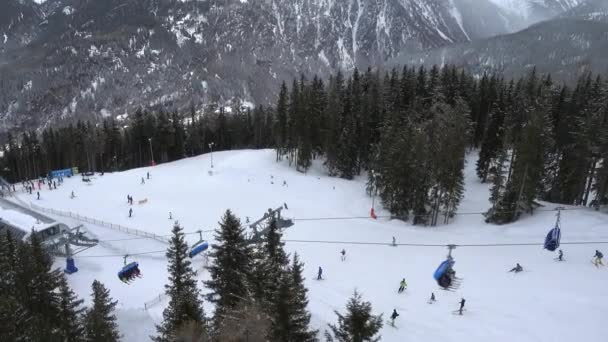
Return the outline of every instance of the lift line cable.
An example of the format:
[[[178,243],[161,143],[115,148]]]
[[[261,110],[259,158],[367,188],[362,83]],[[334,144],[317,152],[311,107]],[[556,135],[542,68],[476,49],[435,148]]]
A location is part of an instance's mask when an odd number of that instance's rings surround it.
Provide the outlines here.
[[[329,244],[356,245],[387,246],[423,247],[431,247],[435,248],[440,247],[442,248],[450,246],[455,246],[456,248],[495,247],[533,246],[543,246],[543,243],[513,243],[461,244],[431,244],[409,243],[398,243],[394,244],[385,242],[369,242],[347,241],[312,240],[298,240],[286,239],[282,242],[291,243]],[[608,244],[608,241],[575,241],[571,242],[561,242],[561,245],[587,245]],[[124,257],[125,253],[121,254],[95,255],[82,255],[78,258],[94,258],[117,257]],[[159,250],[155,251],[150,251],[134,253],[126,253],[131,256],[162,253],[166,253],[166,250]]]

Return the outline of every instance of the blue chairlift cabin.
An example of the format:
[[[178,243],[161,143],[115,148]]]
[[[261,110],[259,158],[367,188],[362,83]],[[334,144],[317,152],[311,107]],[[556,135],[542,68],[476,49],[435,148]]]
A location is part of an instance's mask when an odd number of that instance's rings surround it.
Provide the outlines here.
[[[560,219],[562,206],[555,209],[559,212],[557,212],[557,217],[555,225],[548,233],[545,239],[544,248],[552,252],[558,249],[560,245],[561,237],[561,226]]]
[[[198,231],[199,235],[199,241],[194,244],[191,248],[189,253],[189,257],[192,258],[208,249],[209,247],[209,243],[202,238],[202,231],[200,230]]]
[[[460,285],[460,279],[456,277],[456,273],[453,268],[455,262],[451,255],[452,250],[455,248],[455,245],[448,245],[449,253],[445,261],[444,261],[438,266],[433,275],[434,279],[442,289],[447,290],[453,290],[457,289]]]
[[[141,273],[139,269],[139,265],[138,262],[132,262],[128,264],[126,264],[126,260],[128,256],[129,255],[125,255],[124,258],[124,264],[125,264],[122,269],[118,272],[118,278],[122,281],[128,284],[128,283],[136,277],[141,277]]]

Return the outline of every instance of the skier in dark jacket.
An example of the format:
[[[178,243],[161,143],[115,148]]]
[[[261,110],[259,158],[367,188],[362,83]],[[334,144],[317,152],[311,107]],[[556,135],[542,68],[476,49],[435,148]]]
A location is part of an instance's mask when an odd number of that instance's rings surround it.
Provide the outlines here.
[[[603,260],[603,254],[598,250],[596,250],[594,257],[593,263],[597,266],[602,265],[603,265],[602,258]]]
[[[437,301],[436,300],[434,293],[433,292],[429,300],[430,305],[431,304]]]
[[[523,268],[518,262],[515,267],[508,272],[513,272],[518,273],[524,270],[523,269]]]
[[[391,317],[391,325],[395,326],[394,325],[394,322],[395,320],[399,315],[396,310],[397,309],[394,309],[390,317]]]
[[[344,248],[340,253],[341,255],[341,261],[345,261],[346,258],[345,255],[346,252]]]
[[[129,210],[129,218],[133,217],[132,216],[132,213],[133,211],[131,207]]]
[[[558,259],[559,261],[563,261],[563,251],[560,249],[558,252]]]
[[[318,271],[318,275],[317,280],[322,280],[322,273],[323,271],[321,267],[319,265]]]
[[[465,302],[466,302],[464,298],[462,298],[460,302],[459,314],[461,315],[463,314],[464,306],[465,306]]]

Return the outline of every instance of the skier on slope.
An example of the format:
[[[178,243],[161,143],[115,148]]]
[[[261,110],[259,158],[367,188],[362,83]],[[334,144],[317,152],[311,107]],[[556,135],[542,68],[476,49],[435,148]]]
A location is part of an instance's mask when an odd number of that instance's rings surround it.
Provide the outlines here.
[[[518,273],[524,270],[523,269],[523,268],[518,262],[515,267],[508,272],[513,272]]]
[[[458,311],[461,316],[463,313],[464,308],[465,304],[465,302],[466,302],[464,298],[462,298],[460,302],[460,307]]]
[[[563,261],[563,251],[560,249],[559,248],[558,254],[558,258],[556,258],[560,261]]]
[[[323,271],[321,267],[319,265],[318,272],[317,280],[322,280],[322,275]]]
[[[145,184],[145,180],[143,176],[141,179],[141,184]]]
[[[429,304],[431,304],[437,301],[436,300],[434,293],[432,292],[431,296],[429,300]]]
[[[132,213],[133,211],[131,207],[129,210],[129,218],[133,217],[132,216]]]
[[[598,250],[596,250],[594,257],[594,258],[593,262],[595,266],[598,266],[603,265],[602,258],[603,260],[603,254]]]
[[[40,200],[40,193],[38,190],[37,195],[37,200]]]
[[[345,255],[346,251],[345,253],[345,249],[342,249],[341,253],[340,251],[341,257],[341,261],[345,261],[345,257],[346,259]]]
[[[391,319],[391,325],[394,326],[394,322],[395,320],[399,315],[396,310],[397,309],[394,309],[390,317]]]
[[[403,278],[400,283],[400,286],[398,290],[398,293],[401,293],[406,289],[407,285],[405,278]]]

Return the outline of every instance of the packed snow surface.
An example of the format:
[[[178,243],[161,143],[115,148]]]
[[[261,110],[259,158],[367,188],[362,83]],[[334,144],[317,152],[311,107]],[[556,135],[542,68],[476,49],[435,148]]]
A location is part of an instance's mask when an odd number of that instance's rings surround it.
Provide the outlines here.
[[[42,190],[40,202],[34,196],[20,195],[24,199],[43,206],[79,214],[161,235],[169,234],[173,224],[168,212],[188,231],[215,229],[225,209],[230,209],[244,221],[248,216],[252,221],[260,218],[267,209],[287,204],[284,216],[295,218],[295,225],[285,231],[286,247],[290,253],[298,252],[304,262],[313,326],[323,331],[337,320],[333,310],[341,311],[356,288],[373,306],[374,312],[384,314],[385,322],[394,308],[400,313],[394,328],[386,324],[381,333],[383,341],[572,341],[576,340],[601,341],[608,335],[608,326],[604,323],[608,309],[608,268],[593,266],[590,261],[596,249],[607,248],[603,244],[562,245],[566,262],[555,262],[555,254],[541,248],[546,232],[555,225],[554,205],[546,203],[544,209],[511,225],[497,226],[484,223],[484,217],[476,213],[488,210],[488,188],[475,177],[475,155],[469,155],[466,170],[466,193],[457,215],[449,224],[438,227],[415,227],[397,220],[364,218],[308,221],[303,219],[369,216],[372,200],[365,193],[365,176],[352,181],[328,177],[318,161],[307,174],[297,172],[284,161],[276,163],[274,150],[213,153],[213,169],[210,154],[152,167],[94,176],[90,185],[73,176],[55,191]],[[70,285],[89,301],[91,281],[100,279],[119,302],[117,314],[125,341],[148,341],[168,301],[161,296],[167,277],[163,243],[134,236],[88,224],[87,231],[101,240],[100,245],[77,255],[75,259],[80,271],[69,276]],[[562,214],[563,241],[608,241],[608,215],[593,210],[568,207]],[[390,246],[393,235],[398,243],[439,245],[456,244],[539,243],[533,246],[459,247],[453,253],[457,274],[464,279],[461,288],[453,293],[440,290],[431,275],[447,253],[446,247]],[[115,276],[123,264],[122,255],[156,251],[160,252],[131,256],[126,261],[139,261],[143,277],[126,286]],[[208,278],[200,255],[193,262],[201,280]],[[464,316],[453,314],[462,296],[467,299]],[[127,195],[134,196],[133,217],[128,217]],[[408,287],[404,293],[396,294],[401,278],[407,279]],[[526,270],[519,274],[508,273],[519,262]],[[144,311],[144,303],[155,298],[161,302]],[[318,266],[323,267],[324,281],[315,280]],[[437,297],[437,304],[426,304],[432,291]],[[347,261],[341,262],[339,251],[345,248]],[[197,233],[188,236],[189,243],[197,242]],[[379,244],[351,244],[347,242],[366,242]],[[213,312],[211,306],[206,304],[207,313]],[[203,237],[214,240],[209,232]],[[77,198],[69,199],[72,190]],[[388,214],[377,209],[379,216]],[[57,267],[65,262],[58,258]]]

